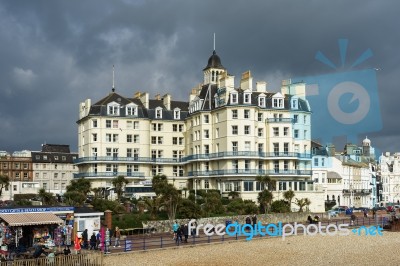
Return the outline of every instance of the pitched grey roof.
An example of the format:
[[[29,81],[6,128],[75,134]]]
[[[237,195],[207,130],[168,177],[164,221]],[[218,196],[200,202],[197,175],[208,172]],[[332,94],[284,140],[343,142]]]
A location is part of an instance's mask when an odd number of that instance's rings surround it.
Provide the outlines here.
[[[265,109],[272,109],[272,98],[277,92],[262,92],[252,91],[251,98],[251,104],[244,104],[244,90],[238,88],[234,89],[238,94],[238,104],[231,104],[231,95],[228,95],[227,100],[228,98],[226,105],[229,106],[245,105],[254,106],[258,106],[258,96],[262,93],[266,95],[266,105]],[[218,89],[216,84],[208,84],[202,86],[201,90],[198,97],[204,100],[203,109],[201,110],[211,110],[216,108],[215,106],[214,95],[217,93]],[[298,106],[299,108],[295,111],[305,111],[309,112],[310,110],[308,105],[306,101],[299,98],[298,101]],[[291,110],[290,99],[295,96],[291,95],[285,95],[284,102],[284,110]],[[207,92],[211,94],[211,104],[209,103],[210,97],[207,96]]]
[[[139,99],[135,98],[127,98],[122,96],[115,92],[111,92],[111,93],[94,104],[90,107],[89,115],[94,116],[107,116],[107,104],[112,102],[116,102],[123,106],[132,103],[136,104],[138,107],[138,118],[144,118],[155,119],[155,108],[160,107],[163,109],[162,114],[162,118],[159,120],[174,120],[173,111],[176,107],[181,109],[180,120],[184,120],[187,116],[188,112],[188,102],[178,101],[171,101],[171,109],[167,110],[166,106],[164,104],[163,100],[149,99],[149,108],[147,109]],[[126,117],[125,109],[121,107],[119,117]]]

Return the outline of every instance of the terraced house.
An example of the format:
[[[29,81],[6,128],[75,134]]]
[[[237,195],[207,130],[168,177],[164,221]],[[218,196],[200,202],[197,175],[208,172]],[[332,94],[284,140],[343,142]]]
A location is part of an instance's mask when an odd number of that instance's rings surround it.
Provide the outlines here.
[[[254,87],[250,71],[243,73],[239,84],[235,86],[235,77],[229,74],[214,50],[203,72],[204,79],[202,84],[191,90],[188,102],[176,101],[168,94],[150,99],[148,93],[137,93],[132,97],[121,96],[113,89],[107,96],[93,104],[90,99],[80,103],[78,124],[79,144],[79,159],[75,161],[79,167],[79,174],[75,177],[83,177],[93,180],[93,187],[111,187],[111,179],[118,175],[123,175],[135,185],[142,180],[150,180],[155,174],[165,174],[178,189],[219,189],[224,197],[231,191],[237,191],[242,198],[256,200],[258,193],[265,188],[254,179],[259,175],[267,175],[276,180],[275,199],[282,198],[284,191],[291,189],[295,191],[297,199],[307,197],[312,201],[311,209],[318,211],[323,210],[324,194],[315,190],[311,171],[311,110],[306,98],[305,84],[301,83],[292,84],[290,80],[284,81],[280,92],[268,92],[266,82],[257,82]]]

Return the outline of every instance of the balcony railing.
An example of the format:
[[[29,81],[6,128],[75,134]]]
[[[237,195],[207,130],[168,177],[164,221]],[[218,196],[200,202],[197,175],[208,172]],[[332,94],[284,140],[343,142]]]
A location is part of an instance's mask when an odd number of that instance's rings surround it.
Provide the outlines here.
[[[354,193],[354,195],[368,195],[372,193],[372,189],[352,189],[354,190],[347,189],[343,189],[343,194],[349,194]]]
[[[228,152],[223,152],[203,154],[195,154],[180,158],[163,158],[141,157],[136,156],[132,157],[122,157],[104,156],[82,157],[75,160],[74,159],[74,163],[101,162],[127,162],[150,163],[184,163],[189,161],[198,160],[207,160],[221,158],[241,157],[258,158],[269,158],[273,159],[282,158],[290,158],[311,159],[312,155],[308,153],[284,152],[268,152],[246,151],[230,151]]]
[[[140,178],[146,177],[145,176],[143,172],[96,172],[98,173],[92,172],[87,172],[85,173],[80,173],[74,174],[74,178],[79,178],[83,177],[88,178],[94,177],[98,178],[105,177],[116,177],[121,175],[122,176],[129,178],[133,177]]]
[[[183,162],[183,158],[163,158],[141,157],[124,157],[102,156],[94,156],[92,157],[82,157],[75,160],[74,159],[74,163],[92,162],[96,161],[115,162],[134,162],[153,163],[176,163]]]
[[[281,176],[286,175],[311,175],[312,171],[310,170],[285,170],[281,169],[277,170],[271,170],[249,169],[228,169],[226,170],[222,170],[200,171],[192,171],[188,172],[188,176],[214,176],[235,175],[270,175],[272,176],[277,175]]]
[[[267,123],[293,123],[293,118],[270,118],[266,119],[267,121]]]

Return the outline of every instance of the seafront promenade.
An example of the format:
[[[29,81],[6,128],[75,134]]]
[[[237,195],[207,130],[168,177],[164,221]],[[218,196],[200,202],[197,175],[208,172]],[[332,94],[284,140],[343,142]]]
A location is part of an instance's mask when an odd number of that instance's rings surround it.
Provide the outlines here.
[[[346,236],[292,236],[284,240],[280,238],[259,238],[249,241],[243,240],[199,245],[193,246],[189,245],[173,248],[115,254],[103,257],[105,265],[230,265],[344,265],[398,265],[398,248],[400,244],[400,233],[384,231],[383,236],[350,235]]]

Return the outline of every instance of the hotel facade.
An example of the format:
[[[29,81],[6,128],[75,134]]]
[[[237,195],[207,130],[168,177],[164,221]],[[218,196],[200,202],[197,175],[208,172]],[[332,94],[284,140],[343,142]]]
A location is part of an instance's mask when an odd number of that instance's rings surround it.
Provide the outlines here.
[[[132,98],[120,95],[114,89],[104,98],[94,103],[89,99],[79,104],[78,137],[79,158],[75,162],[79,168],[76,178],[83,177],[92,180],[92,187],[112,187],[111,182],[114,177],[121,175],[127,178],[132,186],[142,181],[151,180],[154,175],[163,174],[179,189],[218,189],[225,198],[232,191],[237,191],[242,198],[257,201],[258,193],[265,188],[255,178],[260,175],[269,175],[276,183],[273,200],[282,199],[284,191],[293,190],[298,199],[308,197],[311,201],[310,210],[315,211],[324,211],[324,192],[316,190],[312,174],[311,135],[311,109],[306,98],[305,83],[293,83],[289,80],[283,81],[280,92],[268,92],[266,82],[256,82],[255,87],[250,71],[243,73],[239,84],[235,84],[235,77],[229,74],[214,51],[203,71],[204,83],[191,90],[188,101],[173,101],[169,94],[151,99],[148,93],[138,92]]]

